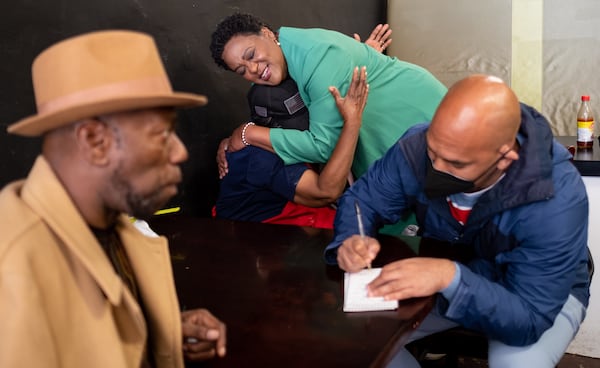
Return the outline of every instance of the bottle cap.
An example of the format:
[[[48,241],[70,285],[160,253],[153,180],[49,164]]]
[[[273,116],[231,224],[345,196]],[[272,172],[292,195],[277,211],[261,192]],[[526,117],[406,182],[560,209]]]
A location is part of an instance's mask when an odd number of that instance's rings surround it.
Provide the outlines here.
[[[581,95],[581,100],[584,101],[588,101],[590,100],[590,96],[588,95],[583,95],[582,97]]]

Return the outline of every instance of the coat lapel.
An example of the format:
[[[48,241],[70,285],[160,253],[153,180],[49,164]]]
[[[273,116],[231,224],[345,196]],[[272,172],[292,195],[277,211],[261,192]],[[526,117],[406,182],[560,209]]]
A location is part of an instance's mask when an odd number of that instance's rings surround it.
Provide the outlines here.
[[[39,155],[22,190],[22,198],[44,221],[64,245],[66,250],[72,254],[95,281],[115,310],[115,314],[119,327],[129,341],[146,341],[146,329],[144,317],[139,306],[114,269],[108,258],[69,196],[58,180],[45,159]]]
[[[128,217],[122,216],[119,222],[119,231],[126,249],[127,255],[130,260],[143,301],[151,336],[154,344],[152,348],[156,355],[156,361],[180,361],[180,363],[171,365],[179,366],[182,362],[182,345],[181,319],[174,282],[167,240],[163,237],[149,237],[144,235],[132,225]]]

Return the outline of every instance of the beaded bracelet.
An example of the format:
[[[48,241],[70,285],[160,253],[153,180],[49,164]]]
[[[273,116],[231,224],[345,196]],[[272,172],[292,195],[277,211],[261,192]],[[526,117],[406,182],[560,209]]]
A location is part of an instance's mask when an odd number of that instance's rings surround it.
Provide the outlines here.
[[[250,145],[246,139],[246,131],[248,127],[248,126],[252,125],[256,125],[255,124],[254,122],[247,122],[244,126],[241,134],[241,138],[244,145],[248,146]]]

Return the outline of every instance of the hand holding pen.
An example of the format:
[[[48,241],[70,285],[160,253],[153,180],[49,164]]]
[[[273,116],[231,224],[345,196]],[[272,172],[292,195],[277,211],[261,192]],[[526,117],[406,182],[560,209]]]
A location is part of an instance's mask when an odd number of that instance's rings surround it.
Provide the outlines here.
[[[362,239],[366,241],[365,235],[364,226],[362,219],[362,215],[358,201],[355,201],[355,210],[357,219],[357,223],[359,231],[359,233]],[[370,260],[367,264],[368,269],[371,269],[371,263]]]
[[[366,267],[370,267],[372,261],[376,256],[380,249],[380,245],[377,239],[370,237],[366,235],[361,211],[358,203],[355,203],[356,216],[359,235],[354,235],[343,241],[342,245],[338,248],[337,257],[338,264],[340,268],[348,272],[358,272]]]

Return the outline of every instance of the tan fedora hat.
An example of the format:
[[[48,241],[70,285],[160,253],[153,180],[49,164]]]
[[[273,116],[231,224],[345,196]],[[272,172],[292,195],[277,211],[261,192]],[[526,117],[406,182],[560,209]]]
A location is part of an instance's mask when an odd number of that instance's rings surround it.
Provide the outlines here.
[[[176,107],[205,105],[207,101],[205,96],[187,93],[174,92],[164,68],[157,48],[153,38],[144,33],[121,30],[109,30],[89,33],[67,39],[56,44],[43,51],[34,61],[32,68],[32,77],[38,114],[23,119],[9,126],[7,132],[27,136],[38,136],[52,129],[75,122],[80,119],[108,113],[144,108],[169,106]]]

